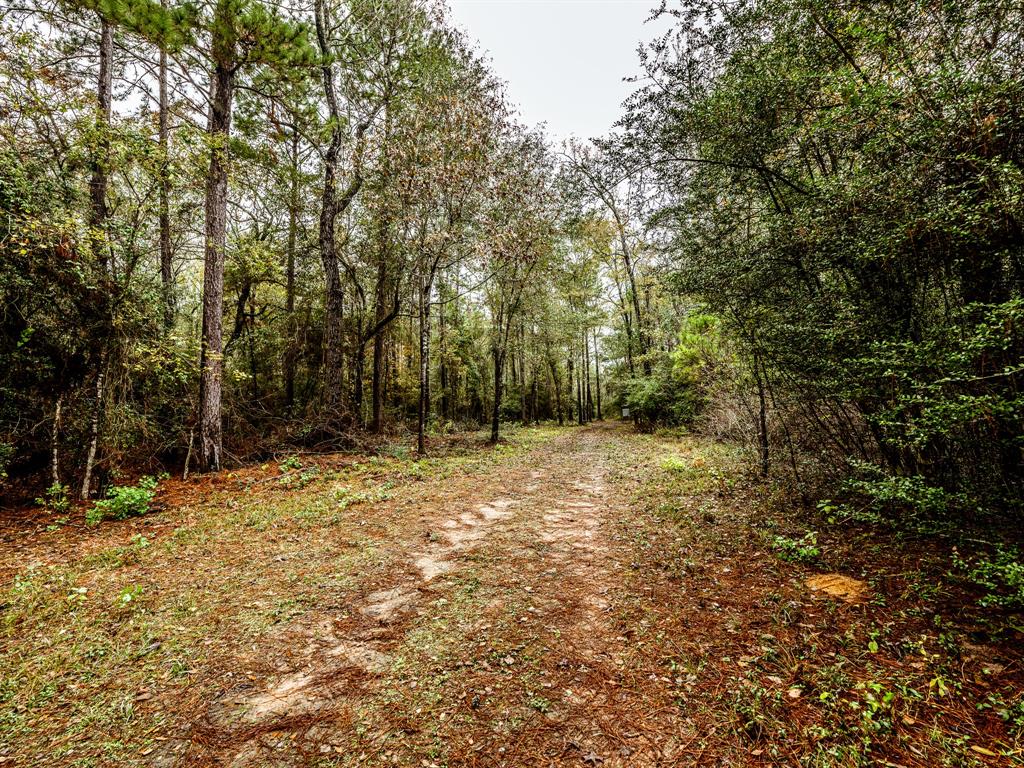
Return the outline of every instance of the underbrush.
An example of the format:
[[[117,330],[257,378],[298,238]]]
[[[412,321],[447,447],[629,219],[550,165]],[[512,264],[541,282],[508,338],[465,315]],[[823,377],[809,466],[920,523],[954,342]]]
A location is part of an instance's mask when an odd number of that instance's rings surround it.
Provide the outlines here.
[[[1021,551],[1021,531],[1017,522],[1019,510],[997,511],[966,493],[952,493],[916,475],[894,475],[869,462],[851,461],[851,475],[840,487],[842,498],[821,500],[817,506],[825,522],[834,527],[851,526],[875,531],[878,538],[897,540],[908,538],[932,541],[936,549],[947,553],[946,565],[950,577],[958,580],[975,592],[978,602],[982,607],[1024,611],[1024,556]]]
[[[135,486],[115,486],[109,489],[106,499],[97,500],[86,513],[86,524],[95,525],[105,519],[122,520],[132,517],[144,515],[149,511],[159,483],[158,479],[151,476],[145,476],[140,479]]]
[[[901,531],[848,518],[834,503],[823,504],[818,514],[795,505],[790,495],[750,479],[735,449],[695,439],[646,439],[656,470],[640,485],[635,499],[642,521],[649,514],[652,522],[634,533],[639,557],[656,564],[664,580],[651,597],[650,632],[671,639],[681,656],[703,659],[707,666],[690,685],[689,710],[705,752],[742,764],[771,763],[829,768],[884,765],[972,766],[1020,764],[1024,751],[1024,622],[1019,614],[1024,577],[1019,549],[973,540],[969,551],[954,549],[952,536]],[[864,590],[846,599],[810,589],[811,577],[834,575]]]

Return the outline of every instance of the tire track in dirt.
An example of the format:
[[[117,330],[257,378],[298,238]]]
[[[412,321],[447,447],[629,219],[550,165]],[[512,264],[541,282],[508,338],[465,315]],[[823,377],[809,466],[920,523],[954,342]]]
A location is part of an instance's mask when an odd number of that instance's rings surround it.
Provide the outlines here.
[[[544,492],[534,499],[533,513],[518,520],[518,548],[540,554],[535,570],[551,578],[532,580],[531,592],[539,621],[549,633],[546,642],[550,652],[545,673],[554,701],[543,722],[522,738],[513,750],[506,750],[495,765],[578,766],[644,766],[665,764],[665,745],[647,737],[645,725],[660,716],[649,707],[642,694],[623,686],[631,647],[616,619],[631,549],[616,531],[616,524],[628,504],[614,475],[609,453],[631,449],[611,425],[597,425],[572,435],[569,443],[545,469],[542,478]],[[675,723],[660,731],[671,733]]]
[[[527,592],[537,596],[536,621],[558,627],[559,651],[572,659],[567,679],[574,687],[563,691],[565,710],[598,711],[609,703],[603,689],[592,689],[576,671],[610,673],[626,639],[616,635],[608,618],[610,596],[620,564],[602,524],[610,509],[607,471],[601,451],[608,429],[573,430],[533,449],[516,467],[493,466],[459,488],[446,489],[444,479],[430,481],[438,486],[411,500],[409,509],[427,526],[405,525],[399,538],[376,543],[395,553],[394,578],[347,602],[343,617],[317,610],[268,639],[261,654],[271,659],[283,646],[289,648],[289,662],[278,664],[280,673],[261,680],[255,674],[211,704],[204,723],[185,750],[164,750],[153,764],[167,766],[206,764],[195,759],[197,741],[205,760],[240,768],[254,765],[300,766],[345,749],[340,732],[348,730],[352,710],[362,702],[384,696],[392,685],[388,672],[415,619],[431,618],[432,603],[481,551],[496,549],[510,564],[543,551],[528,577]],[[555,752],[578,751],[609,724],[581,728],[577,722],[558,741]]]

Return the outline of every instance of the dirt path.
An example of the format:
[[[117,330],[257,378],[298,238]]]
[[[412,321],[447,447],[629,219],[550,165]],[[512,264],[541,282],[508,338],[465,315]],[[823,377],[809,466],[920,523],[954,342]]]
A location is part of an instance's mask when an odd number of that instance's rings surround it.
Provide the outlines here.
[[[237,766],[306,764],[313,754],[347,763],[407,762],[413,756],[436,751],[437,764],[616,764],[650,750],[622,718],[629,708],[616,689],[627,643],[609,618],[615,589],[628,562],[615,529],[624,499],[610,477],[609,454],[622,451],[617,429],[596,427],[562,436],[533,450],[516,468],[494,467],[461,485],[426,489],[408,502],[404,516],[417,521],[377,546],[392,553],[389,577],[369,580],[337,610],[311,613],[259,649],[261,659],[278,658],[279,673],[264,681],[254,674],[211,706],[202,742],[213,747],[205,756]],[[156,762],[174,765],[172,748]]]
[[[425,462],[407,456],[302,458],[167,486],[158,512],[125,522],[9,530],[11,586],[1,604],[0,766],[70,768],[344,768],[364,765],[415,768],[500,768],[809,765],[987,766],[1019,764],[1024,658],[1020,633],[991,623],[972,597],[941,581],[950,561],[927,541],[882,547],[872,532],[815,521],[747,475],[736,448],[703,439],[638,435],[622,424],[526,430],[497,450],[476,445]],[[859,585],[855,600],[814,588],[837,578]]]

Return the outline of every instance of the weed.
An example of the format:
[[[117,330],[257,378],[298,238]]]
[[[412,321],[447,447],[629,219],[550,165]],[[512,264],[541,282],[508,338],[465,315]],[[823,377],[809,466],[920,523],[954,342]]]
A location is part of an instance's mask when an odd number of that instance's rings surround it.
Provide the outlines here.
[[[542,714],[548,713],[552,708],[552,703],[544,697],[539,695],[531,695],[528,700],[528,706],[533,709]]]
[[[875,680],[858,683],[854,689],[860,692],[860,699],[849,702],[849,706],[852,710],[860,712],[861,727],[867,733],[875,734],[885,732],[891,729],[893,725],[893,711],[897,693],[886,688],[884,684]]]
[[[36,498],[35,502],[38,506],[42,507],[51,512],[62,515],[66,514],[71,509],[71,502],[68,494],[69,490],[68,486],[54,482],[45,492],[44,497]]]
[[[409,459],[411,454],[411,449],[407,446],[399,444],[394,444],[386,447],[383,452],[387,456],[401,461],[405,461]]]
[[[976,708],[980,711],[991,710],[1005,723],[1012,734],[1018,737],[1024,736],[1024,692],[1011,692],[1008,699],[1002,692],[989,693],[983,701],[978,703]]]
[[[121,520],[130,517],[143,515],[148,512],[158,485],[158,480],[150,475],[140,479],[136,486],[115,486],[108,491],[107,498],[96,502],[86,514],[86,522],[90,525],[95,525],[105,519]]]
[[[683,473],[689,470],[689,467],[685,461],[680,457],[676,455],[668,455],[661,460],[661,467],[666,471],[672,473]]]
[[[279,471],[282,473],[286,473],[290,471],[301,469],[303,465],[296,455],[288,455],[279,465]]]
[[[82,559],[81,563],[84,568],[100,567],[111,568],[118,568],[130,563],[137,562],[141,551],[150,546],[150,540],[141,534],[135,534],[127,545],[109,548],[87,556]]]
[[[972,562],[965,560],[954,547],[952,555],[954,565],[966,574],[967,579],[985,592],[979,603],[986,607],[998,607],[1012,609],[1024,609],[1024,557],[1017,548],[997,546],[993,556],[979,556]]]
[[[118,607],[125,608],[132,607],[138,602],[144,591],[142,585],[133,584],[122,589],[115,602]]]
[[[778,557],[783,560],[788,562],[811,563],[820,556],[821,551],[817,544],[817,532],[810,532],[799,539],[795,539],[781,535],[774,536],[772,546]]]
[[[320,469],[315,465],[304,470],[297,475],[293,474],[284,474],[278,479],[278,483],[287,488],[296,490],[304,488],[320,476]]]
[[[782,708],[781,693],[773,692],[759,685],[753,684],[740,688],[732,693],[731,707],[738,721],[738,731],[744,736],[753,741],[759,741],[771,734],[777,735],[781,730],[778,726],[778,717]]]

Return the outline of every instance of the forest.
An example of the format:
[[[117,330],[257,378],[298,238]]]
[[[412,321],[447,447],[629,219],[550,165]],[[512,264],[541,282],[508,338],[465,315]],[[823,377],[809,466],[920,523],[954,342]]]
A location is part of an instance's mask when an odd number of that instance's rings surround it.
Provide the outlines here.
[[[441,0],[13,0],[0,11],[0,584],[0,765],[109,766],[1020,765],[1024,746],[1024,7],[1009,0],[667,0],[647,10],[665,29],[637,51],[642,71],[608,134],[558,140],[522,119],[501,74]]]

